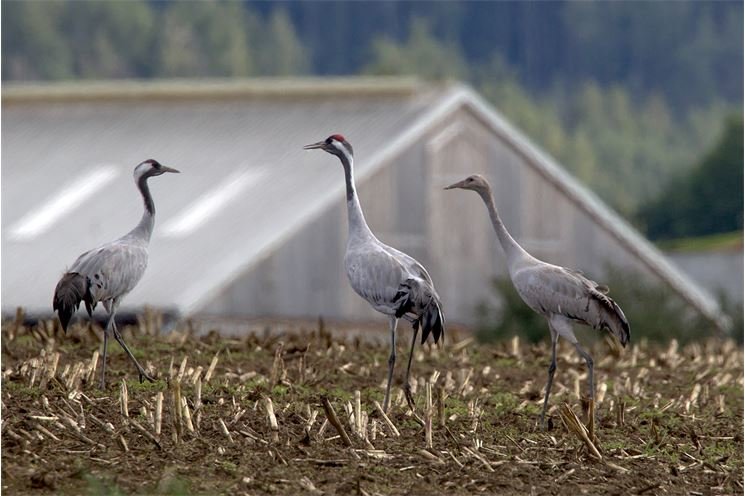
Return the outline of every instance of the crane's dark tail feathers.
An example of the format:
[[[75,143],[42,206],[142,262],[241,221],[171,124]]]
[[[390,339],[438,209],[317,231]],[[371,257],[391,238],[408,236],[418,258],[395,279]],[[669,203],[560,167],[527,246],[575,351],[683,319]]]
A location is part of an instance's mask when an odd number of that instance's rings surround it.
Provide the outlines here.
[[[409,312],[414,313],[417,317],[413,324],[415,330],[422,326],[422,345],[432,333],[434,342],[438,343],[442,335],[444,341],[445,324],[441,309],[441,304],[429,285],[416,279],[409,279],[400,285],[397,293],[394,298],[393,302],[396,306],[396,317],[400,318]]]
[[[601,319],[600,326],[607,329],[616,336],[619,341],[625,347],[630,340],[630,325],[620,306],[612,299],[604,294],[599,293],[594,296],[601,303]]]
[[[442,335],[443,342],[444,344],[445,323],[440,306],[440,302],[433,297],[432,300],[420,317],[419,322],[421,322],[422,330],[422,345],[425,341],[431,332],[434,342],[437,343]]]
[[[65,332],[72,317],[79,307],[80,302],[84,300],[89,316],[92,312],[91,304],[90,281],[84,276],[75,272],[69,272],[64,275],[57,284],[53,300],[53,309],[57,312],[62,327]]]

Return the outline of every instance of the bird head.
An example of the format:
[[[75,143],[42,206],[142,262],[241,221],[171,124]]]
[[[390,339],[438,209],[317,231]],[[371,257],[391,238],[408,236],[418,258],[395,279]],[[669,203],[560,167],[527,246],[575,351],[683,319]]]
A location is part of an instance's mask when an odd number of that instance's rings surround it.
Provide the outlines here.
[[[479,193],[484,192],[488,192],[490,188],[488,181],[482,176],[478,174],[474,174],[459,182],[453,184],[444,188],[445,190],[454,189],[462,189],[471,190],[475,191]]]
[[[334,134],[322,141],[304,146],[303,149],[307,150],[320,149],[334,155],[340,157],[345,156],[349,158],[353,157],[353,149],[350,143],[340,134]]]
[[[135,167],[134,172],[135,181],[144,177],[146,178],[161,175],[168,172],[173,173],[179,173],[180,171],[163,165],[153,159],[149,159],[142,162]]]

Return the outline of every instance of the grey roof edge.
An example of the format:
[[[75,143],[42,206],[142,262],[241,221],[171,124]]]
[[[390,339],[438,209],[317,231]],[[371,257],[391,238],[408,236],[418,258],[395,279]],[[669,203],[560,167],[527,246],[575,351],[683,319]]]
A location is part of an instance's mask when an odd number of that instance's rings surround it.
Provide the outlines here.
[[[2,84],[2,105],[57,102],[144,100],[191,100],[206,99],[210,100],[244,98],[286,98],[359,97],[408,96],[420,90],[426,84],[414,77],[336,77],[220,79],[118,80],[19,83],[7,82]]]
[[[512,125],[492,106],[469,87],[464,85],[461,89],[464,103],[476,112],[490,128],[504,139],[516,153],[520,155],[546,179],[563,192],[578,206],[625,247],[642,261],[648,268],[680,294],[685,301],[692,305],[705,317],[723,331],[731,328],[731,319],[723,313],[718,303],[708,292],[702,289],[680,270],[673,265],[651,242],[644,237],[624,219],[598,198],[596,194],[573,177],[551,157],[531,141],[520,131]]]
[[[176,298],[176,304],[183,313],[190,314],[204,311],[207,304],[219,294],[221,287],[236,280],[244,273],[262,262],[275,248],[279,246],[309,222],[317,218],[336,201],[344,197],[345,183],[340,179],[337,186],[326,191],[325,195],[312,204],[312,208],[306,209],[288,224],[271,239],[255,252],[250,254],[242,252],[212,268],[209,281],[201,280],[199,284],[187,289]],[[425,133],[432,123],[446,116],[454,109],[462,104],[462,92],[459,85],[447,84],[442,86],[442,94],[431,107],[415,120],[405,131],[383,146],[374,155],[359,160],[356,175],[358,181],[363,181],[373,174],[387,162],[411,145]],[[434,85],[427,85],[426,88],[433,89]]]

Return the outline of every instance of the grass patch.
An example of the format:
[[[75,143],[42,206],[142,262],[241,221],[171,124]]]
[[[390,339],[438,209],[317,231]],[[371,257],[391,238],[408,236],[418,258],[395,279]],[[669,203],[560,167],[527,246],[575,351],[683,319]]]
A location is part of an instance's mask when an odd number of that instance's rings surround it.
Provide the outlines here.
[[[227,475],[232,476],[237,475],[239,469],[238,465],[232,462],[223,460],[217,460],[215,463],[218,468]]]
[[[511,357],[503,357],[501,358],[497,358],[494,362],[494,366],[498,368],[508,368],[518,366],[518,359]]]
[[[128,390],[131,393],[141,393],[145,394],[150,393],[156,393],[160,391],[166,392],[168,388],[166,380],[157,380],[152,383],[146,380],[140,383],[139,378],[134,378],[126,381]]]
[[[288,386],[284,385],[276,385],[271,389],[271,393],[270,393],[272,398],[279,398],[283,397],[288,394],[288,393],[290,389]]]
[[[734,231],[736,232],[722,233],[697,237],[683,238],[661,241],[657,242],[657,246],[663,250],[683,253],[688,252],[741,249],[743,245],[743,231]]]
[[[468,408],[467,403],[460,399],[456,397],[448,397],[445,401],[445,412],[446,418],[454,414],[460,417],[468,416]]]
[[[192,494],[190,482],[182,478],[172,478],[160,484],[157,490],[157,494],[172,496],[187,496]]]
[[[494,404],[494,412],[497,413],[512,412],[516,410],[519,403],[519,399],[511,393],[507,392],[496,392],[491,395],[490,402]]]
[[[100,478],[91,474],[85,474],[83,477],[87,484],[87,494],[91,496],[125,496],[128,494],[118,486],[118,485],[111,481],[106,479]]]
[[[3,389],[13,395],[29,398],[37,398],[41,396],[41,391],[37,386],[31,387],[21,382],[17,382],[4,380],[3,379],[2,384]]]
[[[325,393],[321,392],[321,394],[325,394],[331,399],[344,402],[352,400],[354,396],[353,392],[351,392],[341,387],[337,386],[327,390]]]

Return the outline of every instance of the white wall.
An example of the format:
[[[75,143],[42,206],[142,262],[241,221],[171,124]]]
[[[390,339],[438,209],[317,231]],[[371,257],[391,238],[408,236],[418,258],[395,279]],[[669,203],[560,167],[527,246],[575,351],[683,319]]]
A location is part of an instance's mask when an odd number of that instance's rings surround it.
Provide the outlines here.
[[[710,251],[705,252],[680,253],[672,252],[665,253],[667,257],[694,280],[715,295],[722,294],[729,302],[743,304],[743,251]]]

